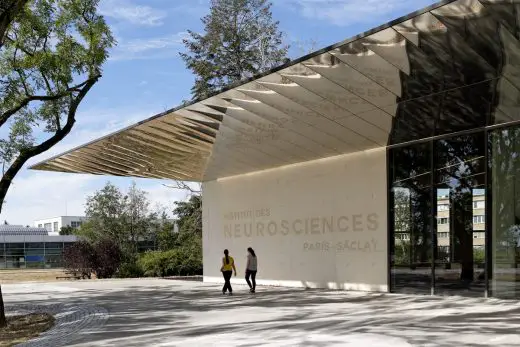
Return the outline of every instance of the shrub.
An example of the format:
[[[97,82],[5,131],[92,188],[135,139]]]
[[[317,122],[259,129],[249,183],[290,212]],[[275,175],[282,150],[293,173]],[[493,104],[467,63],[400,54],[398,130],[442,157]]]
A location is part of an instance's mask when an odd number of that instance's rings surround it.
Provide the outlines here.
[[[202,273],[202,260],[197,253],[191,252],[181,248],[165,251],[155,251],[147,252],[141,255],[138,261],[138,265],[143,271],[145,276],[154,277],[177,276],[181,276],[198,275]]]
[[[93,244],[83,241],[79,241],[75,243],[70,247],[64,250],[64,260],[65,268],[71,272],[76,276],[83,278],[91,278],[91,273],[94,272],[98,278],[111,278],[117,271],[121,263],[121,251],[117,243],[108,239],[104,239]]]
[[[121,264],[118,271],[116,275],[119,278],[136,278],[143,277],[144,273],[142,269],[137,262],[134,262],[130,261]]]
[[[121,263],[122,255],[121,249],[117,243],[110,239],[105,239],[96,243],[94,246],[96,256],[94,260],[94,264],[93,267],[96,274],[97,278],[111,278],[115,274],[119,267]]]
[[[93,268],[95,256],[95,251],[92,245],[87,242],[83,241],[79,241],[68,247],[65,249],[63,255],[64,263],[64,267],[74,275],[83,278],[90,278],[93,271]]]

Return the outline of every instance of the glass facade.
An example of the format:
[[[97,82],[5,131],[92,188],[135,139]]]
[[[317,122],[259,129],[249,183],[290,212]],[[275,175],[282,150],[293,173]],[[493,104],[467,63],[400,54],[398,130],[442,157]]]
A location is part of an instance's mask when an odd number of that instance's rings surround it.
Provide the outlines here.
[[[390,197],[390,283],[392,291],[399,292],[446,295],[489,296],[520,299],[520,125],[513,125],[508,127],[478,130],[468,134],[449,136],[424,142],[389,149]]]
[[[0,243],[0,269],[5,268],[59,268],[63,266],[63,249],[73,243],[70,242],[23,242],[19,243]]]
[[[396,106],[388,143],[389,193],[389,219],[390,287],[393,292],[520,298],[520,191],[520,93],[520,26],[516,15],[520,9],[516,2],[495,1],[458,0],[431,10],[391,27],[405,38],[408,67],[400,76],[401,94]]]

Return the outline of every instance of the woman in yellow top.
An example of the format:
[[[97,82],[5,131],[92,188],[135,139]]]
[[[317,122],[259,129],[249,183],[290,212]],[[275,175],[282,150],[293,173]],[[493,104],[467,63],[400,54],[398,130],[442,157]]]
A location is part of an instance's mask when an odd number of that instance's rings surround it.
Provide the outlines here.
[[[229,290],[229,295],[232,295],[232,289],[230,281],[233,272],[234,270],[234,274],[236,277],[236,270],[233,257],[229,256],[229,252],[226,248],[224,251],[224,255],[225,255],[222,260],[222,264],[221,271],[223,275],[225,282],[224,286],[222,290],[223,294],[225,295],[227,290],[228,292]]]

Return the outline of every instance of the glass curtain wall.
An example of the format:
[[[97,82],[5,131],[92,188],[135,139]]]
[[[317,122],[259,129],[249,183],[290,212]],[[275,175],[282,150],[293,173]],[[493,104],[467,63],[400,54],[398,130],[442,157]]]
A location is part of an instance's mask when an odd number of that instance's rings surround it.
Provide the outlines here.
[[[390,217],[392,233],[390,249],[391,259],[391,287],[394,292],[448,295],[485,296],[486,291],[485,257],[486,247],[486,230],[485,217],[487,173],[486,152],[486,136],[484,131],[472,134],[389,149],[390,187]]]
[[[519,269],[520,249],[520,127],[518,127],[497,130],[491,133],[489,138],[490,148],[491,185],[492,201],[490,215],[492,220],[491,225],[492,244],[491,263],[493,274],[490,285],[494,296],[506,298],[520,298],[520,273]]]
[[[431,157],[430,144],[426,143],[394,149],[390,153],[390,169],[392,173],[392,188],[390,192],[391,210],[390,220],[393,225],[394,237],[389,238],[391,245],[390,249],[391,269],[391,287],[398,292],[430,294],[432,285],[433,238],[434,228],[432,221],[432,204],[433,200],[432,187]]]
[[[391,290],[397,292],[448,295],[487,296],[520,299],[520,124],[510,127],[455,136],[428,142],[389,149],[390,209],[389,218],[391,235],[389,244],[391,260],[390,273]]]

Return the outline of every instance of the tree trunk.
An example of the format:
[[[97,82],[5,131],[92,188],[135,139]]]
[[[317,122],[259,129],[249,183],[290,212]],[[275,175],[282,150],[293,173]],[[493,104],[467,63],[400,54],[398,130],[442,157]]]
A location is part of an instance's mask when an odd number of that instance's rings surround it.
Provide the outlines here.
[[[7,326],[7,321],[5,315],[5,309],[3,299],[3,295],[1,289],[1,285],[0,287],[0,328]]]
[[[456,237],[455,250],[455,261],[460,262],[461,266],[460,280],[464,282],[472,282],[474,278],[473,239],[473,226],[472,221],[473,217],[472,202],[472,196],[471,192],[462,192],[454,194],[453,209],[454,232]]]
[[[23,8],[27,4],[29,0],[9,0],[3,4],[0,8],[1,11],[0,16],[0,48],[2,47],[5,39],[5,36],[9,27],[16,16]]]

